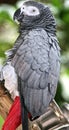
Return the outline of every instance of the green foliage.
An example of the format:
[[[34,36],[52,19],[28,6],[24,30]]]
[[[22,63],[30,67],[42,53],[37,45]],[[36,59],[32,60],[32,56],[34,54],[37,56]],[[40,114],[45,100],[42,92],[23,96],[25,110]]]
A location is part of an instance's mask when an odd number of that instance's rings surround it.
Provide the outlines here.
[[[59,8],[63,7],[60,5],[62,4],[61,0],[51,0],[52,4],[57,7]]]
[[[0,115],[0,130],[1,130],[3,122],[5,121],[3,119]]]
[[[4,11],[0,12],[0,21],[1,23],[6,21],[3,20],[3,17],[7,22],[7,20],[10,21],[11,19],[8,13]]]

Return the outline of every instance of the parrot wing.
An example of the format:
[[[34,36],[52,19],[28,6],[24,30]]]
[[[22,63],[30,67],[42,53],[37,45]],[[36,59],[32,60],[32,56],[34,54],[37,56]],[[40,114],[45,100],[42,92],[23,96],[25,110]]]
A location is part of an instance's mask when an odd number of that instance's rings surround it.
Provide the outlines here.
[[[60,65],[60,54],[59,50],[60,50],[59,46],[57,45],[57,41],[55,37],[51,36],[50,36],[42,29],[35,29],[31,31],[24,37],[23,44],[20,44],[20,45],[15,54],[12,60],[12,64],[14,67],[18,76],[19,78],[20,76],[20,82],[21,82],[19,87],[20,95],[23,96],[25,104],[28,110],[32,115],[34,117],[38,116],[45,112],[50,102],[54,97],[56,92],[57,84],[59,75]]]

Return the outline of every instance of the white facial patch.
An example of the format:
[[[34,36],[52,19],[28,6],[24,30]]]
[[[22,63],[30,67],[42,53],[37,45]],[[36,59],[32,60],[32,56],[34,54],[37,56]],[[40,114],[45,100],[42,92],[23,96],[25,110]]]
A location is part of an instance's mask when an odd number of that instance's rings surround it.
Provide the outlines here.
[[[40,14],[39,10],[37,10],[39,9],[34,6],[27,6],[23,5],[21,8],[21,13],[24,13],[25,15],[32,16],[36,16]]]

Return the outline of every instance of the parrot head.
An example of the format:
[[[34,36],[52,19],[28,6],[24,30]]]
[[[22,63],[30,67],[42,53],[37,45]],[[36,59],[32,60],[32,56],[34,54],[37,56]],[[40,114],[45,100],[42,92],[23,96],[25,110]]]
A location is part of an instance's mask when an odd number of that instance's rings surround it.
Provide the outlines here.
[[[15,13],[14,14],[14,18],[13,16],[14,20],[18,20],[20,22],[24,21],[25,17],[27,21],[28,20],[30,19],[31,22],[31,18],[34,18],[39,17],[42,12],[44,6],[42,6],[44,5],[38,2],[32,1],[27,1],[25,2],[24,2],[22,6],[20,7],[22,8],[17,9]]]
[[[55,27],[56,26],[54,18],[48,6],[45,5],[39,2],[33,1],[25,1],[21,7],[22,8],[17,9],[14,14],[13,18],[19,22],[21,28],[22,26],[22,29],[29,29],[41,27],[39,28],[46,28],[44,29],[49,30],[51,26],[51,31],[53,28],[54,32],[56,30]]]

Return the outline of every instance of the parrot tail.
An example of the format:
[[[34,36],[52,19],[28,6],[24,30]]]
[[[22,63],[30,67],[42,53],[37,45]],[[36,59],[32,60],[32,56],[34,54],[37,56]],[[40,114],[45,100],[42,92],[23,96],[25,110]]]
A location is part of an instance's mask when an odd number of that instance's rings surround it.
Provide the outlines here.
[[[25,107],[23,107],[23,108],[22,112],[23,110],[22,115],[22,121],[23,127],[22,125],[23,130],[28,130],[28,113]]]
[[[20,77],[18,77],[18,87],[20,95],[21,106],[21,110],[22,120],[22,130],[28,130],[28,111],[25,105],[24,100],[24,96],[23,98],[21,87],[24,87],[22,85],[22,81]]]
[[[23,95],[21,98],[21,105],[22,117],[22,130],[28,130],[28,113],[27,109],[25,105]]]

